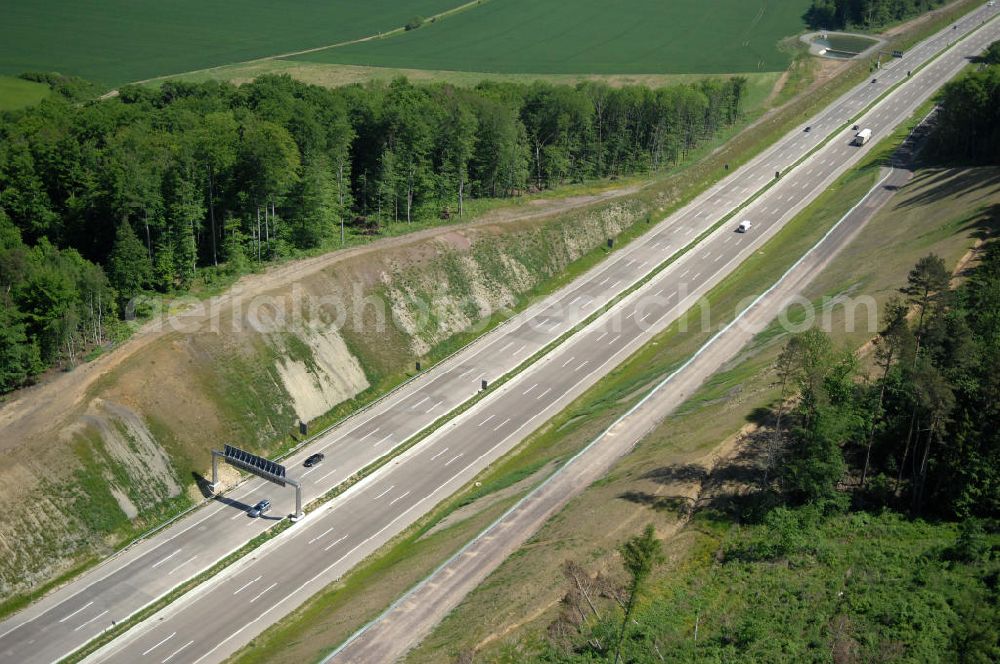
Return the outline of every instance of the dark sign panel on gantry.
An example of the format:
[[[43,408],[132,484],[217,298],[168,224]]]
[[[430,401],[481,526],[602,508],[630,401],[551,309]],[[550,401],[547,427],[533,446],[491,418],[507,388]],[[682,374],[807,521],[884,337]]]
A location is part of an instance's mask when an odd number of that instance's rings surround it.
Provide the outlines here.
[[[223,456],[226,462],[232,465],[245,470],[253,474],[282,486],[286,486],[286,470],[284,466],[262,457],[240,449],[227,444],[224,448]]]

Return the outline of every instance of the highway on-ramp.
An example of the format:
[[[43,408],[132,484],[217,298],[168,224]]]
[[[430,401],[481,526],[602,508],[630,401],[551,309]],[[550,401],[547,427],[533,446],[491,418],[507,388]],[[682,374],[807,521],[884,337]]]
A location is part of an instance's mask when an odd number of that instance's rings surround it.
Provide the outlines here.
[[[268,544],[98,653],[97,661],[218,661],[372,551],[512,446],[631,353],[708,290],[866,150],[846,146],[850,136],[841,130],[831,143],[786,174],[744,212],[756,222],[752,232],[742,236],[722,227],[617,307],[435,434]],[[291,468],[316,450],[326,451],[327,461],[302,476],[306,500],[319,496],[474,395],[482,378],[492,379],[507,373],[714,225],[722,217],[773,180],[775,171],[786,169],[907,73],[898,65],[879,74],[879,83],[857,86],[810,122],[812,132],[794,132],[548,301],[537,304],[471,346],[323,436],[287,461]],[[261,532],[270,522],[246,518],[243,509],[267,492],[279,514],[291,512],[291,497],[253,479],[219,502],[213,503],[134,547],[0,625],[0,662],[47,662],[61,658]],[[894,92],[865,123],[882,135],[961,66],[963,55],[980,51],[997,29],[992,23]],[[984,8],[964,19],[957,29],[944,32],[908,51],[905,64],[912,69],[990,16]]]

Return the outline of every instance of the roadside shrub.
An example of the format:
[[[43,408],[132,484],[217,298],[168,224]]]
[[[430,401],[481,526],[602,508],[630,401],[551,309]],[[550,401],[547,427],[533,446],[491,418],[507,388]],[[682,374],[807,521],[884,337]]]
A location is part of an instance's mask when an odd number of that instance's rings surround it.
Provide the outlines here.
[[[946,553],[946,558],[967,563],[972,563],[986,560],[990,552],[990,544],[983,524],[978,518],[967,518],[959,524],[959,534],[955,543]]]
[[[809,531],[817,516],[816,510],[812,508],[791,509],[784,507],[778,507],[768,512],[763,521],[765,527],[763,531],[758,530],[753,538],[736,544],[726,549],[726,558],[747,562],[775,560],[806,552],[810,547]]]

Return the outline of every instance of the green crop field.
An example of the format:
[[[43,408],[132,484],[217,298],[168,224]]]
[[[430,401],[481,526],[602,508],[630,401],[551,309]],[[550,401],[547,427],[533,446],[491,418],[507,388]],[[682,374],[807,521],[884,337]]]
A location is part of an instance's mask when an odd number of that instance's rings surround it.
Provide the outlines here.
[[[430,16],[462,4],[460,0],[247,0],[4,0],[1,13],[5,36],[0,42],[0,74],[17,74],[27,71],[52,71],[85,77],[103,84],[113,85],[337,43],[401,27],[414,15]]]
[[[810,0],[625,0],[617,2],[599,0],[491,0],[468,10],[412,31],[377,40],[324,50],[291,59],[317,62],[422,69],[514,73],[565,74],[731,73],[785,70],[791,55],[777,48],[779,40],[804,29],[803,16]]]
[[[34,105],[50,94],[50,90],[48,85],[7,76],[0,76],[0,111],[12,110]]]

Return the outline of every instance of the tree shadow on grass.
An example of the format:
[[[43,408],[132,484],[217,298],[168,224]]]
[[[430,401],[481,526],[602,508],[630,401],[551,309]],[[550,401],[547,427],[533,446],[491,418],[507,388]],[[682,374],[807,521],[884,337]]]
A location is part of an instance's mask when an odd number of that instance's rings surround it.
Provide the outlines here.
[[[705,490],[711,493],[724,491],[733,486],[742,487],[756,487],[760,482],[763,476],[763,468],[759,462],[760,450],[750,443],[742,445],[736,455],[722,462],[715,467],[705,483]]]
[[[756,424],[759,426],[772,426],[774,419],[774,412],[772,408],[767,406],[761,406],[755,408],[746,416],[746,420],[751,423]]]
[[[619,495],[620,498],[639,505],[644,505],[658,511],[671,512],[683,517],[689,515],[694,509],[694,500],[687,496],[680,495],[674,496],[662,496],[640,491],[627,491]]]
[[[964,226],[962,230],[969,231],[971,236],[981,240],[986,240],[997,235],[1000,231],[1000,204],[994,204],[983,209]]]
[[[944,198],[950,198],[967,194],[972,192],[981,191],[980,198],[984,197],[993,186],[1000,185],[1000,169],[992,169],[988,175],[983,173],[984,169],[946,168],[930,173],[927,177],[931,182],[923,186],[923,191],[900,202],[896,207],[903,208],[911,208],[927,205]]]
[[[703,482],[708,476],[708,472],[704,467],[694,464],[675,464],[657,468],[645,473],[641,478],[661,484],[669,484],[677,482],[684,482],[688,483],[697,482]]]
[[[754,485],[759,482],[763,472],[759,464],[760,449],[751,440],[742,445],[736,455],[717,464],[710,473],[704,467],[694,464],[676,464],[659,467],[644,474],[641,478],[665,485],[676,483],[701,483],[704,491],[720,490],[728,485]]]

